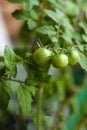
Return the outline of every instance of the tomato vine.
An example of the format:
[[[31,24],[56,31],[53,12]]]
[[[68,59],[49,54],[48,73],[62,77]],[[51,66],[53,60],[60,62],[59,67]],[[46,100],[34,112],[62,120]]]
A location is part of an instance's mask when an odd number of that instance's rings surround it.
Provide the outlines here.
[[[87,1],[77,0],[73,1],[73,0],[69,1],[59,0],[15,0],[7,0],[12,3],[17,3],[22,5],[22,9],[16,10],[11,15],[18,20],[23,20],[24,23],[19,33],[18,41],[17,42],[19,46],[15,45],[14,49],[9,48],[11,47],[6,46],[4,50],[4,56],[0,58],[1,63],[0,66],[0,85],[1,89],[0,94],[0,109],[9,109],[9,102],[12,97],[12,94],[17,96],[18,109],[15,108],[15,115],[20,116],[20,123],[22,118],[28,120],[29,117],[29,129],[34,129],[41,130],[45,129],[56,130],[58,129],[63,130],[68,130],[77,128],[80,130],[79,125],[80,122],[86,120],[85,114],[87,114],[84,109],[87,108],[85,104],[87,100],[87,82],[83,82],[83,88],[81,84],[77,86],[74,81],[73,70],[78,68],[85,73],[85,77],[87,78],[86,71],[87,73],[87,11]],[[80,125],[83,128],[84,123]],[[20,70],[20,66],[23,68]],[[34,126],[31,126],[33,122]],[[24,78],[22,76],[25,74]],[[14,91],[15,86],[16,90]],[[22,73],[19,75],[17,74]],[[19,78],[22,77],[23,79]]]

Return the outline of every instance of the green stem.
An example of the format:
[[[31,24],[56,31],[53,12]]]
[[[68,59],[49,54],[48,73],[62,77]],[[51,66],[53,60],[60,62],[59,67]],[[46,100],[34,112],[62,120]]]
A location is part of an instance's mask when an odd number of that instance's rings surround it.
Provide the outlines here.
[[[12,82],[17,82],[21,83],[26,84],[25,81],[14,79],[11,78],[1,77],[1,79],[5,80],[14,81]]]
[[[43,91],[44,85],[44,83],[41,83],[38,91],[37,92],[37,107],[36,120],[36,130],[41,130],[42,129],[41,116],[41,104]]]
[[[9,78],[5,77],[1,77],[1,80],[6,80],[19,83],[22,84],[28,85],[32,85],[33,84],[29,84],[24,81],[16,79]],[[36,89],[37,92],[38,90],[38,88],[34,88]]]

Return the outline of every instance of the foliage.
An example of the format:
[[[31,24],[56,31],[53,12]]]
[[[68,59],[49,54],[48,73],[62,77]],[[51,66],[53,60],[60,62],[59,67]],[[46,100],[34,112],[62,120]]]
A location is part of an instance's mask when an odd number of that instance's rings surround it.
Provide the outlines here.
[[[76,68],[76,69],[80,68],[85,73],[85,77],[83,74],[83,78],[87,77],[86,75],[87,69],[87,37],[86,39],[87,33],[86,24],[87,18],[87,6],[86,8],[87,1],[79,0],[81,1],[75,0],[76,1],[70,0],[53,0],[8,0],[9,2],[22,4],[23,8],[15,11],[11,14],[18,20],[23,20],[24,24],[20,31],[19,38],[19,45],[22,48],[14,48],[14,50],[7,46],[5,48],[3,57],[0,57],[1,64],[0,65],[0,85],[1,89],[0,94],[0,110],[3,111],[7,109],[9,111],[13,111],[14,115],[16,116],[18,125],[23,125],[23,128],[26,129],[22,123],[22,121],[29,120],[29,122],[26,126],[29,124],[29,129],[33,130],[32,123],[34,124],[35,129],[40,130],[47,129],[58,130],[56,129],[65,130],[71,129],[73,130],[77,130],[85,129],[87,124],[86,118],[87,114],[87,104],[86,106],[87,98],[87,82],[85,81],[81,82],[78,86],[75,83],[72,70]],[[52,58],[56,55],[61,55],[61,53],[68,56],[72,49],[76,49],[80,57],[79,64],[72,66],[68,65],[61,69],[59,67],[55,68],[52,65]],[[48,64],[42,65],[37,64],[38,62],[38,58],[36,63],[34,59],[34,52],[38,50],[38,47],[45,48],[52,52],[51,58],[44,57],[50,60]],[[19,71],[18,65],[20,64],[22,66],[27,76],[21,81],[18,76],[18,69]],[[11,104],[12,96],[16,97],[17,108],[15,110],[11,110]],[[21,71],[21,77],[23,76],[22,69]],[[13,87],[17,88],[15,92]],[[40,54],[41,58],[43,59],[42,54]]]

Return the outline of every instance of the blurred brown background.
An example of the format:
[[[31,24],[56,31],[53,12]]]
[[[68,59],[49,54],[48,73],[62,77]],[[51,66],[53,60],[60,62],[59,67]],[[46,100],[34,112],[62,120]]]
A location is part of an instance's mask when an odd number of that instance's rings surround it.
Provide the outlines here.
[[[6,0],[0,0],[0,7],[2,11],[4,18],[8,31],[11,38],[12,39],[16,38],[21,27],[23,23],[23,21],[17,20],[16,19],[12,17],[11,13],[15,11],[14,10],[23,8],[22,7],[22,5],[20,4],[12,4]]]

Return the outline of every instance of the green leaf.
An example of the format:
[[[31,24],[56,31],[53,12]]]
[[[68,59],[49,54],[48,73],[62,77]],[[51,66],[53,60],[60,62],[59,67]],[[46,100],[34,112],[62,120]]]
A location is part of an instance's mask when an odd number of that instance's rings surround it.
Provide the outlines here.
[[[83,115],[84,111],[84,107],[87,101],[87,86],[83,86],[81,90],[80,88],[80,91],[71,98],[71,101],[70,101],[74,109],[74,112],[79,114],[80,116]]]
[[[54,27],[50,25],[47,25],[43,26],[37,29],[37,33],[38,31],[39,33],[51,36],[52,35],[56,35],[56,32]]]
[[[84,31],[86,35],[87,33],[87,23],[83,21],[82,20],[79,24],[79,25]]]
[[[33,19],[29,18],[27,22],[28,27],[30,30],[34,29],[37,25],[37,24]]]
[[[79,13],[80,10],[79,10],[79,6],[77,4],[75,4],[75,2],[72,1],[67,1],[63,3],[63,2],[61,2],[63,4],[63,7],[62,7],[65,13],[68,15],[72,17],[77,16]],[[73,11],[74,10],[74,11]],[[72,13],[73,12],[73,13]]]
[[[0,76],[2,76],[6,73],[5,72],[6,67],[5,66],[1,61],[0,66]]]
[[[59,23],[59,20],[57,16],[56,12],[53,12],[55,11],[45,9],[44,11],[46,14],[47,15],[54,21],[57,23]]]
[[[44,26],[43,26],[37,29],[37,32],[42,33],[40,34],[48,35],[49,39],[54,43],[56,43],[58,40],[56,36],[56,32],[54,27],[50,25],[46,25]]]
[[[25,85],[26,86],[19,86],[17,93],[18,100],[22,110],[23,115],[25,118],[28,117],[31,110],[32,96],[32,95],[35,96],[35,88],[34,87]]]
[[[83,40],[87,43],[87,35],[82,35]]]
[[[29,16],[28,12],[23,10],[16,10],[16,11],[12,13],[13,17],[14,17],[19,20],[28,20]]]
[[[64,33],[63,34],[63,38],[66,42],[71,43],[72,43],[72,35],[70,31],[71,30],[66,29]]]
[[[73,113],[75,114],[72,114],[70,118],[63,123],[62,122],[61,127],[62,129],[60,130],[75,130],[76,128],[76,126],[80,118],[80,117],[77,113]]]
[[[57,8],[54,10],[56,11],[48,10],[47,9],[43,11],[54,21],[58,24],[63,25],[66,27],[67,25],[67,29],[68,28],[72,29],[72,27],[67,16],[62,12],[64,11],[62,11]]]
[[[32,95],[35,96],[36,93],[35,88],[36,87],[30,86],[29,85],[29,90]]]
[[[32,9],[30,12],[30,17],[35,20],[39,19],[38,18],[38,10]]]
[[[60,10],[57,8],[54,10],[56,11],[48,10],[46,8],[45,12],[52,20],[56,22],[57,26],[59,23],[59,26],[62,26],[64,30],[63,33],[63,38],[64,36],[66,40],[70,42],[71,42],[71,40],[73,37],[73,29],[68,18],[64,13],[64,12]],[[51,40],[52,42],[52,39]]]
[[[24,7],[24,9],[29,10],[30,10],[34,7],[32,6],[38,6],[39,4],[39,0],[8,0],[9,2],[14,3],[22,3]]]
[[[76,108],[76,112],[80,113],[81,115],[84,111],[84,104],[86,103],[87,99],[87,87],[83,87],[75,96],[73,99],[74,101],[73,105],[74,104]]]
[[[58,7],[58,3],[59,1],[48,0],[50,3],[56,7]]]
[[[23,1],[24,10],[25,9],[30,11],[34,6],[38,6],[39,4],[39,0],[27,0]]]
[[[10,82],[9,81],[5,81],[5,79],[2,83],[4,88],[7,92],[9,95],[10,97],[12,93],[11,89],[10,85],[11,86]]]
[[[9,70],[13,70],[15,68],[16,64],[16,56],[14,52],[10,47],[6,46],[5,47],[4,54],[4,58],[6,66]]]
[[[1,83],[0,86],[0,108],[5,109],[7,108],[9,101],[10,97],[8,92],[7,89],[8,88],[3,87]]]
[[[60,39],[60,44],[62,45],[66,44],[64,45],[72,46],[73,44],[71,38],[70,39],[67,35],[63,35]]]
[[[44,121],[47,126],[51,124],[51,117],[46,115],[43,117],[43,119]]]
[[[84,54],[80,52],[79,55],[80,53],[80,61],[79,62],[82,68],[87,72],[87,58]]]
[[[76,31],[74,31],[73,36],[74,40],[75,38],[76,43],[82,43],[83,39],[82,40],[81,34]]]
[[[60,10],[57,8],[55,9],[57,17],[60,22],[64,22],[65,21],[69,22],[67,17],[62,10]]]
[[[50,40],[54,43],[57,43],[58,41],[57,37],[52,35],[53,36],[49,36]]]

